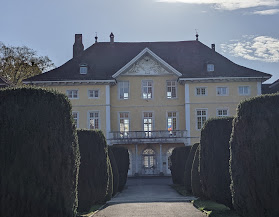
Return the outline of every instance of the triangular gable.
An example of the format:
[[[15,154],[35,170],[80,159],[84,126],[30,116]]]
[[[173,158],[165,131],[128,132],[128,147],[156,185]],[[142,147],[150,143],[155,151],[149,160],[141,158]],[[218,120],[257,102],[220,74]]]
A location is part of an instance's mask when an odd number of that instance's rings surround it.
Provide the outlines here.
[[[173,73],[179,77],[183,75],[182,74],[174,68],[167,63],[157,55],[149,49],[147,48],[146,48],[143,50],[135,57],[128,63],[114,74],[111,76],[114,78],[118,77],[121,74],[125,72],[131,68],[132,68],[133,65],[143,57],[148,54],[162,65],[164,68]]]

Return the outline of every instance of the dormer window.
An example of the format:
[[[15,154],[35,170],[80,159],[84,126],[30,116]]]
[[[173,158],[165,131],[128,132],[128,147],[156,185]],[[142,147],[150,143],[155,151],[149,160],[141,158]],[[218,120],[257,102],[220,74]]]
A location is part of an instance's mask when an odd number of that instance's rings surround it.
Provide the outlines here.
[[[87,64],[80,64],[80,74],[87,74],[88,68]]]
[[[207,71],[209,72],[213,72],[214,70],[214,64],[210,63],[208,63],[207,66]]]

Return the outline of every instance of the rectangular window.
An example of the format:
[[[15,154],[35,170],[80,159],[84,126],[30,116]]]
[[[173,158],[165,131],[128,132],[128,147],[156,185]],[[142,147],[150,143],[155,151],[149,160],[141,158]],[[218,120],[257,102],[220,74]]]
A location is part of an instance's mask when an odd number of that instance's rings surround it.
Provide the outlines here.
[[[171,135],[175,135],[177,133],[172,131],[176,131],[177,129],[177,112],[167,112],[167,126],[168,130]]]
[[[178,82],[175,81],[167,81],[167,98],[169,99],[178,97],[177,96],[177,87],[176,83]]]
[[[217,109],[217,117],[224,117],[228,116],[228,109]]]
[[[87,74],[88,69],[86,65],[81,65],[80,68],[80,74]]]
[[[143,99],[152,99],[153,97],[153,81],[145,80],[143,81],[142,82],[142,95]]]
[[[76,128],[79,128],[79,112],[73,111],[72,114],[74,122],[74,123],[76,126]]]
[[[143,115],[143,127],[145,134],[146,137],[151,137],[152,135],[151,131],[153,130],[153,113],[151,112],[144,112]]]
[[[129,127],[129,113],[127,112],[120,112],[119,115],[119,120],[120,136],[123,137],[128,137]]]
[[[200,130],[205,122],[206,122],[207,118],[207,109],[197,109],[196,112],[197,121],[196,124],[198,130]]]
[[[218,96],[228,96],[228,87],[217,87],[216,90]]]
[[[240,86],[238,87],[239,95],[250,95],[250,87],[248,86]]]
[[[89,129],[100,129],[100,116],[98,111],[91,111],[93,112],[89,112],[89,118],[88,116],[89,122]]]
[[[207,94],[207,88],[205,87],[196,87],[196,95],[199,96],[206,96]]]
[[[129,81],[121,81],[119,82],[118,83],[119,99],[129,99]]]
[[[214,70],[214,64],[207,64],[207,71],[209,72],[213,72]]]
[[[78,90],[67,90],[66,93],[68,98],[71,99],[77,99],[78,97]]]
[[[88,98],[99,98],[99,90],[88,90]]]

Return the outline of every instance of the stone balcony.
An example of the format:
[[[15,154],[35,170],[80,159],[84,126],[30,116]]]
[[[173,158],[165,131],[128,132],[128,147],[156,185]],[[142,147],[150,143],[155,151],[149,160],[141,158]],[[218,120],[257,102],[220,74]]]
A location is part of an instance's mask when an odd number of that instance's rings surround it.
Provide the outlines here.
[[[134,131],[124,132],[116,131],[110,132],[108,142],[110,144],[130,144],[151,143],[182,143],[187,144],[187,131],[185,130],[170,131],[164,130],[166,131]]]

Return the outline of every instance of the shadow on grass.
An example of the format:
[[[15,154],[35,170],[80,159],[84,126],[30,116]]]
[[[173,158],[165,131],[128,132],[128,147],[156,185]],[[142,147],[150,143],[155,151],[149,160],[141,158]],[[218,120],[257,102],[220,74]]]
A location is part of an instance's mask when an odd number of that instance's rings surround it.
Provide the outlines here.
[[[222,204],[217,203],[209,200],[205,200],[200,199],[193,201],[193,205],[198,209],[201,211],[205,212],[209,217],[241,217],[235,212],[237,211],[231,210],[226,206]]]
[[[97,205],[93,205],[88,212],[86,212],[78,213],[77,217],[89,217],[91,216],[96,212],[103,206],[105,205],[103,204],[95,204]]]

